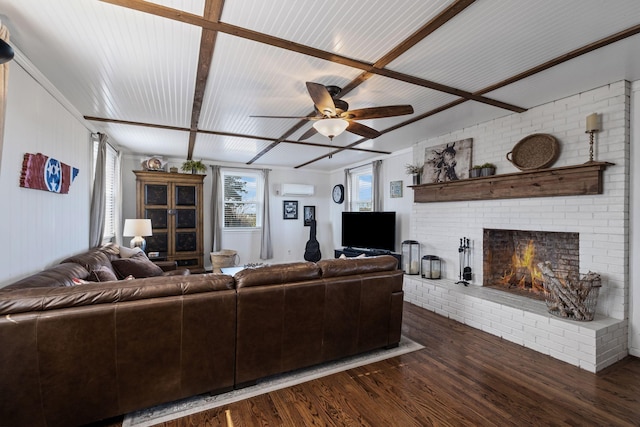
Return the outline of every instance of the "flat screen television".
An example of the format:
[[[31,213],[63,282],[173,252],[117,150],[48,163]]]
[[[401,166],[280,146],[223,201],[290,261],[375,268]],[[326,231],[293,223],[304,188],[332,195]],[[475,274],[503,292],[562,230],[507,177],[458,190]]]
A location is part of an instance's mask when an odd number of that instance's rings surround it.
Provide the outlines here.
[[[373,250],[395,251],[396,212],[342,212],[342,240],[341,244],[346,248],[357,248]]]

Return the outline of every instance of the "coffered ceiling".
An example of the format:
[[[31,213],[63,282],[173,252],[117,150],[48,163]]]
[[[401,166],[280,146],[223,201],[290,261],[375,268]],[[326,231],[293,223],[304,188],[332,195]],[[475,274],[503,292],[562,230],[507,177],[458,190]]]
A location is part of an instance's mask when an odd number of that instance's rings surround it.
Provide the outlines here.
[[[30,60],[83,115],[91,128],[108,134],[112,141],[126,151],[146,155],[332,171],[411,146],[417,142],[484,121],[516,113],[556,99],[624,79],[640,80],[640,3],[636,0],[430,0],[356,0],[348,1],[274,0],[165,0],[150,2],[139,0],[0,0],[0,17],[11,33],[11,44]],[[383,133],[371,140],[346,132],[331,140],[319,134],[300,142],[298,138],[312,126],[309,120],[251,117],[260,115],[304,117],[315,112],[305,84],[309,81],[342,87],[341,97],[352,109],[401,104],[413,105],[414,114],[360,122]]]

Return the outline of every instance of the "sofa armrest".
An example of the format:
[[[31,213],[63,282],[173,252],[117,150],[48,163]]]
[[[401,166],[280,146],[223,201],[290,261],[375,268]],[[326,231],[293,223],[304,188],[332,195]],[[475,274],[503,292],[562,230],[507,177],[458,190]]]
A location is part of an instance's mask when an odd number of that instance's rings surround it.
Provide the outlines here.
[[[172,261],[167,260],[163,261],[152,261],[163,270],[163,276],[185,276],[191,273],[189,269],[177,269],[177,261]]]
[[[163,272],[163,276],[186,276],[191,274],[191,270],[185,268],[183,269],[178,269],[166,271]]]
[[[177,262],[175,261],[151,261],[155,264],[161,268],[164,272],[176,270],[177,268]]]

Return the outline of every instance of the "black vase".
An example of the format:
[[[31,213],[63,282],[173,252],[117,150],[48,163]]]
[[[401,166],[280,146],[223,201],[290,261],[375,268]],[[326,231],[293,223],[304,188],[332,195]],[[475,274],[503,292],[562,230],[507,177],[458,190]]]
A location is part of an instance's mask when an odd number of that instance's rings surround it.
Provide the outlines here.
[[[413,174],[413,185],[419,185],[421,180],[421,178],[420,174]]]

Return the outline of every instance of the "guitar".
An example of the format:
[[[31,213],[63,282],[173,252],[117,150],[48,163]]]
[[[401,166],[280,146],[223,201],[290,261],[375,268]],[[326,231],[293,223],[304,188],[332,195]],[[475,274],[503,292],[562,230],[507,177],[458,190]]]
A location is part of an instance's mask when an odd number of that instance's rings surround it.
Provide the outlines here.
[[[306,244],[304,256],[304,260],[315,262],[319,261],[321,258],[321,253],[319,244],[316,238],[316,220],[311,220],[310,229],[310,238]]]

